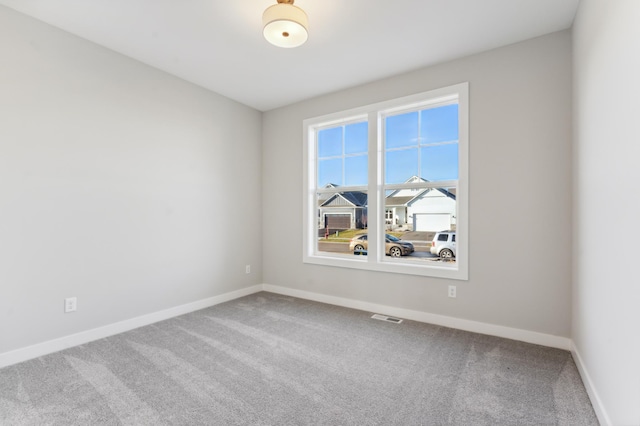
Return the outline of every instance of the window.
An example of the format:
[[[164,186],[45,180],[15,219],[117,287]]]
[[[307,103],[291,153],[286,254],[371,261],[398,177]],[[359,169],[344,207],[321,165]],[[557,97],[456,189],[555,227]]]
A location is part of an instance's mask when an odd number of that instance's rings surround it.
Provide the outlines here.
[[[393,210],[391,209],[386,209],[385,214],[385,222],[388,226],[389,225],[393,224]]]
[[[445,88],[330,115],[305,120],[304,215],[305,226],[303,256],[304,262],[343,267],[459,279],[468,279],[468,83]],[[453,246],[444,246],[435,242],[446,242],[451,234]],[[459,233],[459,244],[454,240]]]

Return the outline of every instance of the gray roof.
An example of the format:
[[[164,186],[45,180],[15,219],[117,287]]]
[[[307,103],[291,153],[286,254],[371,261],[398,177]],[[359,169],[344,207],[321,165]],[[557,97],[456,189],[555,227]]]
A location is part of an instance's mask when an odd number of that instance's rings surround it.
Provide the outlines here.
[[[386,206],[403,206],[407,204],[407,203],[415,198],[415,196],[404,196],[402,197],[387,197],[386,200]]]
[[[351,205],[357,207],[363,207],[367,206],[368,197],[366,193],[358,191],[351,191],[345,192],[338,193],[329,198],[325,201],[320,204],[320,205],[325,207],[330,206]]]
[[[348,191],[334,194],[326,198],[319,199],[319,204],[322,207],[337,206],[343,206],[366,207],[368,202],[368,197],[367,193],[358,191]],[[386,206],[407,206],[416,201],[422,198],[423,195],[430,190],[426,189],[413,196],[388,196],[386,199]],[[433,188],[451,199],[456,200],[456,196],[454,192],[441,188]]]

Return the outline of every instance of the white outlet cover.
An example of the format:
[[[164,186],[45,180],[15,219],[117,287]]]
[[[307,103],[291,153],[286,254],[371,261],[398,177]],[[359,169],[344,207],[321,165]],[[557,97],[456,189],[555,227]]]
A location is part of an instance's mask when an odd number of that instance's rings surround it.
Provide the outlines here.
[[[77,300],[76,296],[71,298],[66,298],[65,301],[65,313],[73,312],[77,310]]]

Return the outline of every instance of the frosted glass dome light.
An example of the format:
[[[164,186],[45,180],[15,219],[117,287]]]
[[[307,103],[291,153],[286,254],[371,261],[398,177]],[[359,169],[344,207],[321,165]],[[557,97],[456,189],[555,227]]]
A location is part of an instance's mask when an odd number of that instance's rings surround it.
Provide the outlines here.
[[[290,48],[297,47],[305,43],[308,37],[308,19],[306,13],[298,7],[293,5],[294,0],[277,0],[278,4],[273,5],[266,9],[263,14],[264,36],[269,42],[279,47]]]

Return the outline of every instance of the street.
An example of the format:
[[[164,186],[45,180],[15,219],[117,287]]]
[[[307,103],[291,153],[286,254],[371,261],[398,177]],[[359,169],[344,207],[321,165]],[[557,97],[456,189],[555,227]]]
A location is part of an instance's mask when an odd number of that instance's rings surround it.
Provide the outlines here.
[[[318,250],[323,252],[344,253],[349,253],[349,243],[333,242],[327,242],[320,240],[318,242]],[[413,244],[414,244],[415,252],[406,257],[427,258],[436,258],[437,256],[430,254],[430,246],[428,242],[424,241],[414,241]]]

